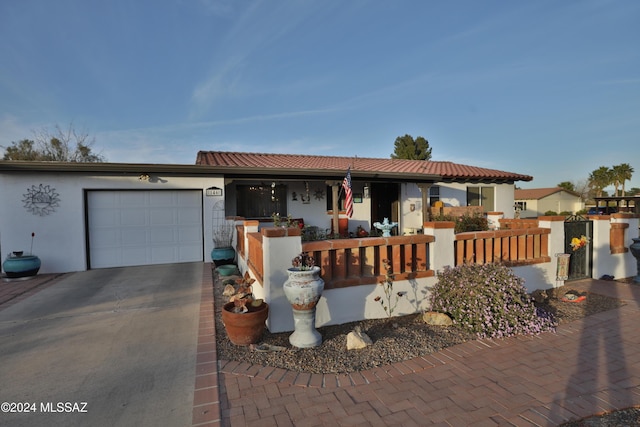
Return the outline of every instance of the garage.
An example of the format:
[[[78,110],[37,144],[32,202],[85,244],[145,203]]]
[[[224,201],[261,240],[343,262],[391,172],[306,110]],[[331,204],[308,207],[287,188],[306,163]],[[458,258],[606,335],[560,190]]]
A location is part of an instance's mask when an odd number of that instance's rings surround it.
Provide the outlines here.
[[[203,261],[203,245],[202,190],[197,190],[91,190],[86,192],[88,244],[88,268],[98,268]]]

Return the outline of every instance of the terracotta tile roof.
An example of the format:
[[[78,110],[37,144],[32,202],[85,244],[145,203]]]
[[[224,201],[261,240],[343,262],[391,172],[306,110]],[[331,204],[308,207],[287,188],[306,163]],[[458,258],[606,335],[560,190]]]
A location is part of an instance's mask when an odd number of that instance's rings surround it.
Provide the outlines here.
[[[481,180],[504,181],[531,181],[533,177],[526,175],[453,163],[444,161],[430,161],[395,159],[307,155],[256,153],[228,152],[200,151],[197,156],[196,164],[217,167],[228,167],[250,169],[298,171],[302,173],[308,173],[312,171],[332,171],[339,175],[343,174],[350,165],[352,176],[373,176],[377,174],[386,174],[418,178],[429,178],[443,180]]]
[[[514,192],[514,200],[538,200],[556,193],[561,192],[565,192],[576,197],[580,197],[580,194],[558,187],[551,188],[546,188],[524,189],[516,189]]]

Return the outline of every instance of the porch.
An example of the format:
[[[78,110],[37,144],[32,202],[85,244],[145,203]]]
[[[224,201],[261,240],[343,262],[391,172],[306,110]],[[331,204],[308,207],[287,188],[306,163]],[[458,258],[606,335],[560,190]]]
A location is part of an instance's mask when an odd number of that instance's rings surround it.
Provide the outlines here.
[[[260,227],[257,221],[236,220],[236,247],[238,266],[242,272],[248,271],[255,278],[254,293],[270,304],[271,312],[267,325],[272,332],[293,330],[292,312],[282,289],[292,259],[301,252],[311,252],[321,269],[321,276],[325,282],[323,296],[317,306],[316,326],[344,323],[369,318],[381,318],[387,315],[374,297],[383,291],[377,285],[384,277],[383,259],[390,259],[394,276],[394,292],[404,292],[407,297],[401,298],[394,314],[401,315],[429,310],[429,290],[437,281],[437,271],[464,263],[503,263],[513,268],[516,274],[524,279],[528,291],[557,287],[564,283],[557,279],[556,254],[565,253],[564,216],[540,217],[534,221],[502,220],[496,230],[454,234],[454,222],[424,222],[421,234],[386,237],[369,237],[303,242],[300,228]],[[594,224],[590,243],[593,249],[592,277],[600,277],[605,274],[617,277],[636,276],[636,261],[627,249],[633,238],[638,236],[638,215],[626,214],[588,217]]]

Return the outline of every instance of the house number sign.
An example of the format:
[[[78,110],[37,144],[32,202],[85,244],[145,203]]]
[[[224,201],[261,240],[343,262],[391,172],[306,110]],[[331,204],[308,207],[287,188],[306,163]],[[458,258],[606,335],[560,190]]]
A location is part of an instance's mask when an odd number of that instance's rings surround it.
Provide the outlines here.
[[[211,187],[206,189],[206,196],[221,196],[223,195],[222,190],[221,188],[215,187]]]

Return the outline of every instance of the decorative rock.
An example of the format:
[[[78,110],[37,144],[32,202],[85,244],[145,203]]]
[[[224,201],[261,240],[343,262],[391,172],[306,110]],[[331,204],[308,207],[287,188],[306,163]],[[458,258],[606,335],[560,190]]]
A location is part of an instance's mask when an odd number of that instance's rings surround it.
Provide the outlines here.
[[[430,325],[439,326],[451,326],[453,323],[452,319],[447,315],[443,313],[435,312],[424,312],[423,317],[424,322]]]
[[[356,327],[354,330],[347,335],[347,350],[361,349],[373,344],[371,338],[365,333],[360,330],[360,327]]]

